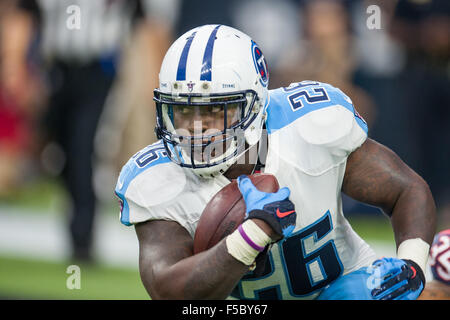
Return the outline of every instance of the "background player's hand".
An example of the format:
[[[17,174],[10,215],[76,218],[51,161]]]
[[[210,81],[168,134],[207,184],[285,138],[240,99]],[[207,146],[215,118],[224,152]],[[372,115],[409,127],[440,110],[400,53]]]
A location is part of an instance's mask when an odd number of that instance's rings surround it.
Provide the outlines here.
[[[371,292],[374,299],[381,300],[414,300],[418,298],[425,286],[425,277],[423,272],[419,266],[413,261],[394,258],[383,258],[375,261],[372,265],[374,274],[379,279],[379,285],[375,288]]]
[[[297,214],[296,214],[294,204],[289,200],[290,190],[286,187],[280,189],[275,193],[267,193],[258,190],[247,176],[241,174],[237,180],[239,189],[243,196],[246,206],[246,211],[245,220],[250,219],[260,219],[264,221],[272,228],[276,235],[275,240],[279,240],[290,235],[295,227]]]

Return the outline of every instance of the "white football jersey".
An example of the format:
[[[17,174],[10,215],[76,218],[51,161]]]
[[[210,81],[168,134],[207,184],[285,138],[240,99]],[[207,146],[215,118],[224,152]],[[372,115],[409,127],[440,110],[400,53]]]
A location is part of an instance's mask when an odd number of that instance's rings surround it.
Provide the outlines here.
[[[244,276],[233,292],[232,297],[247,299],[311,299],[317,297],[323,289],[338,277],[368,265],[375,259],[375,253],[353,230],[344,216],[342,208],[341,189],[348,155],[362,144],[367,139],[367,125],[355,110],[351,101],[342,91],[328,84],[310,81],[304,81],[271,91],[267,113],[266,127],[268,135],[268,148],[264,172],[275,175],[281,187],[290,187],[290,200],[295,204],[297,215],[296,225],[293,234],[272,246],[263,274],[256,278],[252,272]],[[120,219],[123,224],[130,225],[153,219],[171,220],[179,223],[194,237],[196,226],[202,212],[209,200],[230,181],[222,175],[213,179],[204,179],[197,176],[188,169],[182,168],[169,160],[161,141],[142,149],[130,159],[121,171],[115,191],[122,205]]]

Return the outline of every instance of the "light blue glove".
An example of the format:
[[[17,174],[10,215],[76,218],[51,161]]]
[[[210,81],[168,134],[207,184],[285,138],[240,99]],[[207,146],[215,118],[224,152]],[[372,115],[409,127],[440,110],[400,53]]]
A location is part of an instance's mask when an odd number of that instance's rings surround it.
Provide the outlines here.
[[[425,277],[423,272],[419,266],[414,262],[410,260],[393,258],[384,258],[376,260],[372,265],[373,274],[376,278],[377,286],[373,289],[371,293],[375,300],[416,300],[424,289],[425,283]]]
[[[297,214],[296,214],[294,204],[289,200],[290,190],[286,187],[280,189],[275,193],[267,193],[258,190],[247,176],[241,174],[237,180],[239,189],[243,197],[246,204],[246,213],[245,220],[255,218],[261,219],[268,223],[277,234],[282,237],[286,237],[291,234],[295,227]]]

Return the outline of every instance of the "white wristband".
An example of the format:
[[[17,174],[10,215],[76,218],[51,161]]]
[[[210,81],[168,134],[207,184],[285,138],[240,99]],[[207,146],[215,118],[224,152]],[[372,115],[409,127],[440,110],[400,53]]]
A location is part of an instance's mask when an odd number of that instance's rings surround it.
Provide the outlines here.
[[[226,238],[226,243],[229,254],[246,265],[252,265],[257,256],[264,248],[268,244],[272,241],[270,237],[251,220],[247,220],[236,230]]]
[[[425,274],[427,261],[428,259],[430,245],[418,237],[414,239],[409,239],[402,242],[399,246],[397,252],[397,257],[400,259],[408,259],[414,261],[422,270]]]

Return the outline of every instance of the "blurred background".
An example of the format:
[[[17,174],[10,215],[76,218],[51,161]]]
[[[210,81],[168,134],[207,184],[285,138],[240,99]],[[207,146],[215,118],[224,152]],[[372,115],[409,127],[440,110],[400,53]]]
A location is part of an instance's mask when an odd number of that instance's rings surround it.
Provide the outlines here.
[[[173,40],[193,27],[204,24],[225,24],[239,29],[251,36],[263,50],[270,69],[270,89],[305,80],[316,80],[332,84],[347,93],[369,125],[369,136],[391,148],[429,183],[438,207],[438,231],[450,228],[450,18],[450,2],[446,0],[381,0],[377,1],[301,0],[209,0],[1,0],[0,5],[0,299],[148,299],[138,275],[138,243],[133,229],[119,223],[119,208],[113,192],[120,169],[135,152],[154,141],[155,108],[152,98],[163,56]],[[355,230],[372,245],[380,256],[396,254],[389,220],[376,208],[361,204],[344,196],[344,209]],[[70,288],[71,265],[80,266],[80,288]]]

